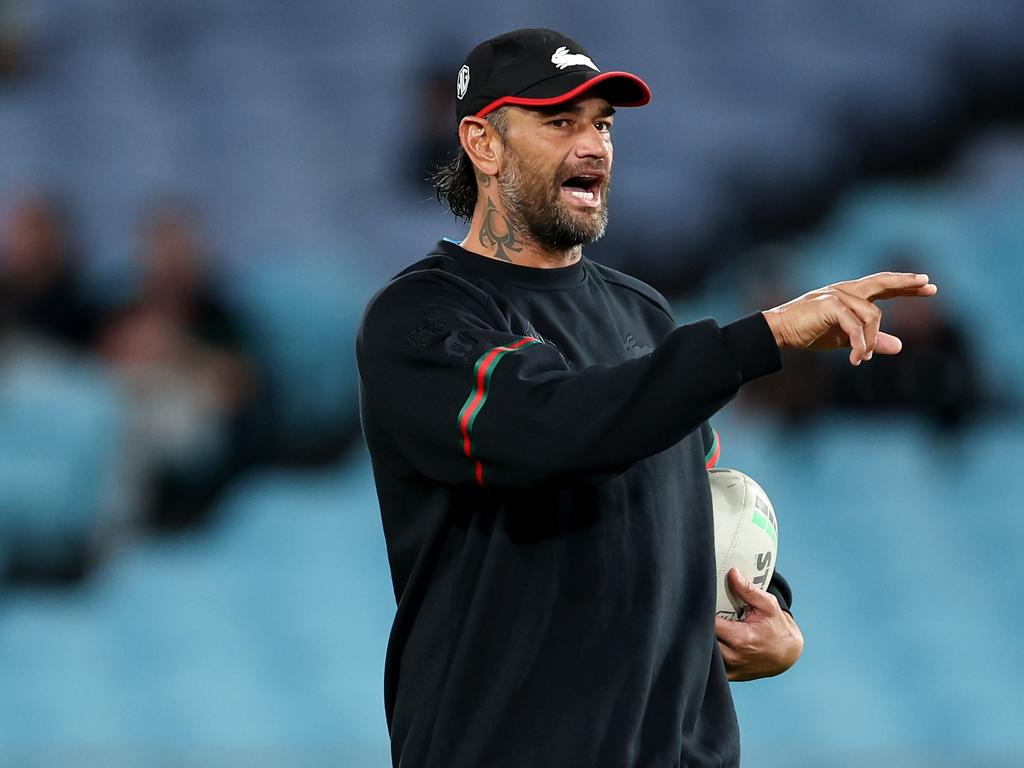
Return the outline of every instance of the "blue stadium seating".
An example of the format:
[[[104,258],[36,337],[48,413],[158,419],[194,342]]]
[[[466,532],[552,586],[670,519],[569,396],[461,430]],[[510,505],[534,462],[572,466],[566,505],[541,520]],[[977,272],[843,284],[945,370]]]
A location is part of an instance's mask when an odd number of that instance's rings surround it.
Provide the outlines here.
[[[20,353],[8,348],[8,357],[0,371],[0,500],[0,560],[9,565],[30,566],[45,572],[73,568],[92,553],[102,534],[115,535],[126,523],[118,492],[124,465],[124,403],[116,386],[105,373],[95,367],[38,351]]]
[[[752,11],[741,2],[676,4],[653,2],[590,13],[533,0],[477,17],[457,4],[336,5],[319,0],[285,12],[271,3],[185,6],[165,0],[136,4],[47,0],[36,4],[37,67],[23,86],[3,92],[0,122],[6,148],[0,187],[42,179],[70,187],[83,210],[86,233],[106,253],[121,253],[138,198],[166,186],[196,195],[225,252],[250,252],[268,244],[306,247],[335,242],[347,230],[386,231],[406,215],[420,216],[438,238],[447,219],[419,193],[404,191],[403,148],[416,131],[417,76],[430,67],[453,65],[473,41],[525,23],[571,29],[602,62],[637,70],[653,84],[655,101],[642,117],[628,117],[618,132],[617,216],[660,235],[669,229],[693,238],[728,221],[739,195],[755,188],[763,196],[783,185],[792,190],[853,169],[863,141],[890,137],[906,143],[934,123],[958,118],[975,82],[1001,83],[1001,73],[1023,71],[1024,57],[1016,31],[1024,25],[1024,4],[1015,0],[968,8],[951,0],[894,4],[867,0],[825,12],[815,3],[791,0]],[[381,278],[395,266],[391,257],[375,260]],[[396,257],[405,262],[423,247]]]
[[[324,750],[332,764],[349,764],[344,757],[361,749],[385,765],[381,668],[394,601],[367,460],[361,451],[338,469],[304,476],[266,475],[238,488],[225,501],[219,526],[212,533],[168,542],[146,542],[119,554],[95,581],[76,594],[21,591],[10,596],[0,613],[0,691],[0,762],[13,765],[20,755],[54,756],[35,765],[60,765],[61,747],[108,745],[114,753],[140,754],[143,765],[203,746],[222,750],[289,747]],[[282,759],[280,765],[305,764]]]
[[[339,255],[312,255],[292,252],[237,262],[223,280],[253,342],[255,354],[268,372],[280,429],[297,441],[319,429],[346,427],[354,415],[353,405],[358,399],[354,344],[363,309],[376,288],[355,267],[345,264],[343,248]]]

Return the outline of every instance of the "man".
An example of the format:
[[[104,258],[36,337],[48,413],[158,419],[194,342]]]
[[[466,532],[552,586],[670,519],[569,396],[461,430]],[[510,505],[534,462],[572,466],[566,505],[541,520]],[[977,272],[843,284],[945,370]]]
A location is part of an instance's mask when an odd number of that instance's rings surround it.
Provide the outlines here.
[[[459,215],[472,217],[463,242],[443,241],[423,260],[406,269],[372,300],[357,342],[365,435],[371,452],[398,606],[385,664],[385,700],[395,765],[431,768],[522,766],[737,766],[740,742],[728,681],[778,674],[796,662],[803,640],[786,607],[790,591],[780,576],[765,595],[731,574],[732,587],[753,606],[746,621],[716,624],[712,514],[706,468],[718,450],[707,420],[751,379],[779,369],[779,347],[851,348],[851,364],[898,351],[900,341],[879,331],[878,297],[933,294],[926,276],[885,274],[828,287],[722,327],[709,319],[677,328],[665,300],[648,285],[583,258],[581,247],[603,235],[607,220],[614,107],[645,105],[651,94],[641,79],[623,72],[602,72],[577,42],[551,30],[520,30],[484,42],[470,53],[457,78],[459,157],[436,177],[439,193]]]

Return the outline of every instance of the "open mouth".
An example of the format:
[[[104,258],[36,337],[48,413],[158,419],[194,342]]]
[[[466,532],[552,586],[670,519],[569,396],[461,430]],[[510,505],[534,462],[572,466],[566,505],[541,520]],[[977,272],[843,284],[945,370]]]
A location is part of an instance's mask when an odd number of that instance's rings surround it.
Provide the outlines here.
[[[597,207],[600,203],[600,194],[605,174],[595,173],[572,176],[561,183],[562,191],[574,200],[589,207]]]

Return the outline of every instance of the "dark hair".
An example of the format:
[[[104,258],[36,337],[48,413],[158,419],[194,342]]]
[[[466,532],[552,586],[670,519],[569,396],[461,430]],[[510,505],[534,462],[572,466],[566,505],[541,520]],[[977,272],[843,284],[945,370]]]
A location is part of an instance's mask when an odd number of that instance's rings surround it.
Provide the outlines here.
[[[477,200],[477,182],[474,167],[465,150],[460,144],[456,152],[452,153],[447,161],[437,166],[430,179],[434,187],[438,201],[449,208],[455,216],[467,220],[471,219]],[[496,130],[503,140],[507,137],[507,112],[505,107],[501,107],[485,118]]]

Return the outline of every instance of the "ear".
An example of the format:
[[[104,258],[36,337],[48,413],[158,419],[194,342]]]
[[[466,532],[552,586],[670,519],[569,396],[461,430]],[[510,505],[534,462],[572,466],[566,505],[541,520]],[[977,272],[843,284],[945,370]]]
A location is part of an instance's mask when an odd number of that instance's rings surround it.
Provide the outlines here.
[[[473,116],[466,116],[459,125],[459,140],[473,164],[478,171],[490,176],[496,175],[501,165],[503,145],[501,138],[496,129],[484,119]]]

